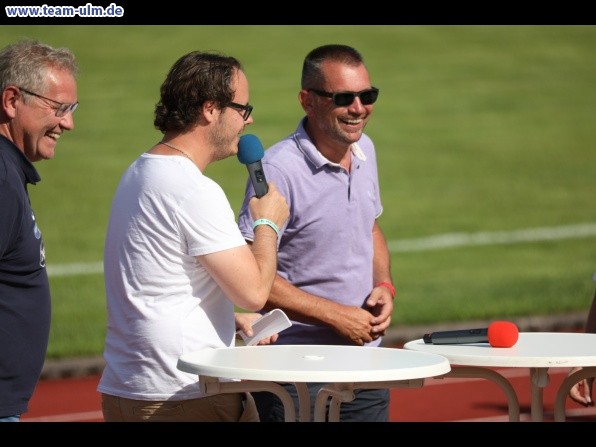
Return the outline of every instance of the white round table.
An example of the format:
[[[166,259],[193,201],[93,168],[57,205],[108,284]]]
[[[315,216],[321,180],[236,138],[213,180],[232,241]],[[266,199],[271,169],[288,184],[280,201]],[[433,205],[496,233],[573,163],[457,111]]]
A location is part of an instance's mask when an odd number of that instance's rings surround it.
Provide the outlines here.
[[[329,383],[319,392],[315,405],[315,421],[324,421],[327,400],[332,397],[328,420],[338,420],[340,403],[354,399],[353,390],[360,388],[419,387],[423,385],[423,379],[448,373],[451,369],[447,359],[439,355],[392,348],[322,345],[266,345],[262,346],[244,346],[196,351],[180,356],[177,366],[180,370],[198,375],[204,391],[208,394],[220,392],[269,391],[279,396],[284,404],[286,421],[296,420],[293,400],[279,383],[294,383],[298,389],[300,420],[310,421],[310,400],[305,382],[324,382]],[[221,381],[217,379],[237,379],[241,381]]]
[[[503,389],[509,400],[509,412],[510,420],[519,420],[519,406],[517,397],[511,385],[503,376],[487,368],[498,367],[530,368],[531,390],[531,416],[534,421],[543,421],[543,389],[549,382],[548,371],[549,367],[584,367],[584,369],[566,378],[557,393],[554,411],[555,421],[565,421],[565,398],[570,388],[582,378],[596,375],[596,334],[576,333],[557,333],[538,332],[534,333],[520,333],[517,343],[509,348],[493,348],[487,343],[437,345],[424,343],[423,339],[412,340],[404,345],[404,349],[441,355],[447,358],[451,365],[456,365],[464,368],[453,368],[447,377],[482,377],[494,381]]]

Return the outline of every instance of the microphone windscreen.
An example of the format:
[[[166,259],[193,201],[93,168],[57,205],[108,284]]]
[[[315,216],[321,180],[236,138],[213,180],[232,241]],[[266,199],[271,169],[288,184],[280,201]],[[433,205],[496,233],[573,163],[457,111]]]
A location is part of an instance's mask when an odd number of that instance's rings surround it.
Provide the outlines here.
[[[495,321],[489,325],[487,334],[489,343],[493,347],[509,348],[517,343],[519,335],[519,331],[517,327],[514,323],[506,321]]]
[[[263,146],[258,137],[254,135],[250,134],[245,134],[240,137],[238,148],[238,152],[237,156],[239,160],[242,164],[251,164],[256,162],[262,159],[264,155],[264,151]]]

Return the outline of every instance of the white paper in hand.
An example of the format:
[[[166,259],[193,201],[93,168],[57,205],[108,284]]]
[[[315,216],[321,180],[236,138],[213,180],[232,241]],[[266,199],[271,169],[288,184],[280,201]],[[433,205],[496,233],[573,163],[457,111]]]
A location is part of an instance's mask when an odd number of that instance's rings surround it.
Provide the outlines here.
[[[252,327],[254,336],[248,337],[242,330],[236,331],[243,339],[246,346],[251,346],[256,344],[262,339],[267,338],[284,330],[292,325],[291,322],[283,311],[279,309],[274,309],[253,322]]]

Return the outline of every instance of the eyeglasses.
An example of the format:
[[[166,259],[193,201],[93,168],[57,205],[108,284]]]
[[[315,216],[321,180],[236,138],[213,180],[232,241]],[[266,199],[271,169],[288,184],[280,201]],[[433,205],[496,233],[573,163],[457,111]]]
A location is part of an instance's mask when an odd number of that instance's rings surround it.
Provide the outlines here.
[[[365,105],[371,105],[377,100],[379,92],[379,88],[371,87],[373,88],[357,92],[330,92],[314,89],[307,89],[320,96],[332,98],[335,105],[339,107],[343,107],[351,105],[354,101],[356,97],[359,97],[362,104]]]
[[[227,107],[231,107],[238,110],[244,111],[243,116],[244,121],[248,120],[253,110],[253,106],[249,104],[243,105],[238,103],[232,102],[230,102],[226,104]]]
[[[34,96],[51,102],[57,104],[57,106],[55,109],[55,117],[62,117],[69,113],[74,113],[78,106],[80,102],[72,103],[62,103],[46,97],[27,90],[23,88],[19,87],[20,90],[25,93]]]

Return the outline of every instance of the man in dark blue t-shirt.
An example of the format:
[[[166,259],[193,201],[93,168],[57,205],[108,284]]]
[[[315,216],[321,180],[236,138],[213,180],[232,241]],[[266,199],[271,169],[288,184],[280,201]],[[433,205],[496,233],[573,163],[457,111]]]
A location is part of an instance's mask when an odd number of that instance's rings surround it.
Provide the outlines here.
[[[42,234],[31,205],[27,189],[27,184],[35,184],[41,180],[32,162],[53,158],[57,142],[63,132],[74,129],[73,114],[78,105],[76,78],[78,70],[73,54],[67,49],[56,49],[36,41],[27,40],[15,43],[0,50],[0,317],[0,421],[19,421],[21,414],[28,410],[28,404],[42,371],[48,344],[51,315],[50,292]]]

